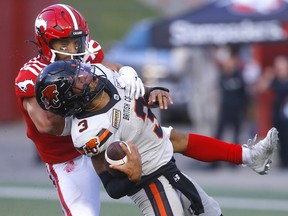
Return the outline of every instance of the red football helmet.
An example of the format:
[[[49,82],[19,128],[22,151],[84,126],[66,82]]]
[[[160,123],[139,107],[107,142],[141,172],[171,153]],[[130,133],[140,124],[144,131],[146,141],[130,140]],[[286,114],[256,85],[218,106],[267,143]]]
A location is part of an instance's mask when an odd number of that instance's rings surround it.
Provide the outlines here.
[[[56,53],[67,55],[71,56],[72,59],[74,55],[83,57],[88,52],[86,46],[87,48],[89,30],[87,23],[84,17],[76,10],[69,5],[61,4],[56,4],[47,7],[40,12],[37,17],[35,21],[35,30],[36,42],[39,48],[39,51],[44,60],[50,62],[54,62],[56,57]],[[81,38],[81,44],[77,54],[71,54],[58,51],[51,49],[51,42],[55,39],[64,39],[66,38]]]

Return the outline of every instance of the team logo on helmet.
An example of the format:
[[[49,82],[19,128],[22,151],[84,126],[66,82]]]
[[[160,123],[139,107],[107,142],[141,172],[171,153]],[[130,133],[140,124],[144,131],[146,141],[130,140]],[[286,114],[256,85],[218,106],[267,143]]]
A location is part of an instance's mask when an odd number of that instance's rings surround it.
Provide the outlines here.
[[[37,18],[35,22],[35,30],[36,34],[39,30],[42,32],[46,30],[47,28],[47,21],[42,18]]]
[[[59,98],[58,99],[59,91],[58,92],[57,88],[56,84],[50,84],[52,85],[48,85],[42,92],[42,95],[41,100],[44,104],[46,109],[48,110],[52,108],[59,108],[61,104]]]

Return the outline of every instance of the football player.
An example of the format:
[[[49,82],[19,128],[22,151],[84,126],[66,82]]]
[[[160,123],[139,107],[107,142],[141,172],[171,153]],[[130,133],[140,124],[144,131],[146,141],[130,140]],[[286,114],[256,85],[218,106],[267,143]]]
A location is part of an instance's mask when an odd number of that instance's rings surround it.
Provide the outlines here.
[[[100,45],[95,41],[89,39],[89,30],[85,18],[76,10],[68,5],[56,4],[48,7],[42,10],[37,17],[35,21],[35,33],[36,43],[39,50],[39,55],[28,61],[20,70],[15,82],[15,89],[19,106],[23,114],[27,129],[27,136],[32,140],[36,147],[42,161],[45,162],[50,178],[55,186],[58,193],[58,197],[65,215],[69,215],[78,216],[82,215],[89,216],[98,216],[100,213],[100,181],[94,170],[90,159],[80,154],[73,146],[70,134],[70,118],[63,118],[57,115],[47,112],[40,108],[36,101],[34,93],[34,86],[38,75],[44,67],[52,62],[64,59],[78,58],[83,61],[96,63],[103,61],[104,55]],[[119,72],[120,75],[117,80],[119,84],[126,89],[127,96],[132,97],[138,97],[144,93],[142,82],[137,76],[133,70],[127,71],[124,69]],[[138,161],[136,150],[135,157],[129,157],[132,164]],[[108,64],[112,69],[118,70],[120,66]]]
[[[106,190],[111,197],[116,199],[128,195],[140,209],[144,215],[200,215],[210,216],[221,215],[221,210],[217,202],[206,194],[194,180],[189,180],[177,167],[173,158],[173,146],[171,142],[171,130],[161,127],[147,103],[147,95],[138,99],[127,98],[123,89],[117,87],[117,74],[100,64],[88,65],[76,60],[69,61],[59,61],[51,64],[44,69],[38,78],[35,89],[37,102],[43,109],[65,117],[73,115],[71,134],[75,148],[84,155],[91,156],[95,170],[100,177]],[[134,142],[141,156],[142,167],[131,173],[122,170],[121,166],[113,166],[117,169],[126,173],[127,177],[120,178],[114,177],[108,172],[104,164],[104,153],[109,144],[118,140]],[[249,148],[251,161],[247,162],[255,171],[267,172],[268,166],[271,161],[271,156],[277,145],[278,138],[276,129],[272,128],[268,133],[266,138],[254,146]],[[261,162],[261,167],[256,167]],[[258,146],[257,151],[254,149]]]

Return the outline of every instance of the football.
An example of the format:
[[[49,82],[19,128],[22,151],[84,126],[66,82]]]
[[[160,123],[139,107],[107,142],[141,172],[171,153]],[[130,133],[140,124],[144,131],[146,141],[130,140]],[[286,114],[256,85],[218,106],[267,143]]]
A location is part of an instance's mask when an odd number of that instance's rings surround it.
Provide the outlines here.
[[[130,152],[130,149],[127,143],[123,141],[115,141],[109,145],[105,152],[105,165],[107,169],[110,174],[116,177],[122,177],[126,176],[126,174],[120,171],[113,169],[109,167],[110,164],[119,166],[125,164],[127,161],[127,156],[125,152],[123,150],[120,144],[120,143],[124,143],[127,147]]]

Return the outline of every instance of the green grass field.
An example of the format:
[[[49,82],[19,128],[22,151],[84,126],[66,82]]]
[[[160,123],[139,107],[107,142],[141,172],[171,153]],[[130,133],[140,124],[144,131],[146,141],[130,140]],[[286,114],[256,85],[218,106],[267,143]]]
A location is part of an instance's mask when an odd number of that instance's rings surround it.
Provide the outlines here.
[[[35,200],[6,199],[0,199],[0,203],[1,215],[18,216],[64,216],[59,206],[58,201],[44,200],[39,201]],[[131,204],[103,203],[101,212],[101,216],[141,216],[141,214],[137,208]],[[263,216],[287,216],[288,212],[260,210],[251,210],[231,209],[223,208],[223,216]]]
[[[1,215],[18,216],[53,216],[63,216],[58,201],[54,200],[41,200],[11,199],[7,199],[1,198],[0,203]],[[129,204],[117,203],[117,201],[114,203],[103,203],[101,207],[101,216],[141,216],[141,214],[137,208],[133,204]],[[286,216],[288,215],[288,211],[279,211],[259,210],[243,209],[223,208],[223,214],[226,216],[245,216],[243,215],[252,216]]]
[[[228,216],[272,216],[288,216],[288,196],[287,192],[280,192],[245,190],[240,189],[238,191],[226,189],[226,190],[214,188],[203,188],[222,205],[223,215]],[[12,187],[15,188],[5,195],[3,188],[7,188],[7,185],[2,186],[0,184],[0,203],[1,215],[18,216],[63,216],[62,212],[53,188],[45,186],[41,188],[39,185],[34,187],[32,185],[20,187],[19,185]],[[116,201],[109,199],[103,190],[102,192],[102,197],[101,216],[141,216],[140,211],[127,199]],[[51,191],[41,194],[38,189],[47,191]],[[48,194],[54,194],[52,198]],[[30,188],[28,193],[24,193]],[[35,194],[35,198],[33,198],[33,194]],[[38,190],[38,192],[33,191]]]

